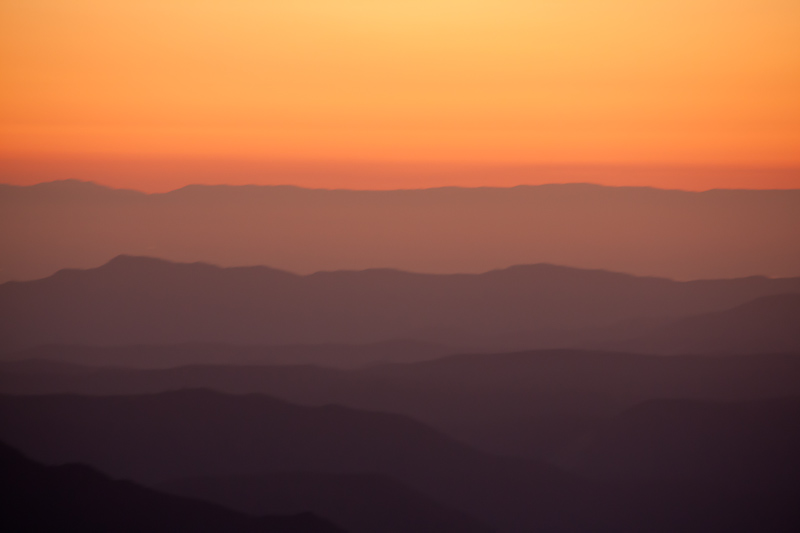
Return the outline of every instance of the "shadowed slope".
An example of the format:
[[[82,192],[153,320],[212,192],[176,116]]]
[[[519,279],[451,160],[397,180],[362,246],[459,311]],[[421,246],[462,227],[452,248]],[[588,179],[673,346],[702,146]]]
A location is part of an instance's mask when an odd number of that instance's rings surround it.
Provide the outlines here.
[[[602,425],[585,447],[575,465],[581,472],[601,477],[623,479],[681,479],[706,484],[716,484],[729,490],[750,491],[779,489],[787,493],[796,493],[800,484],[800,396],[758,402],[716,403],[693,400],[653,400],[634,407]]]
[[[0,492],[3,502],[3,523],[7,531],[44,533],[70,531],[90,533],[161,533],[190,532],[207,533],[344,533],[341,529],[310,513],[294,516],[256,517],[241,514],[217,505],[157,492],[127,481],[113,480],[91,468],[73,464],[48,468],[28,459],[5,444],[0,443],[0,468],[3,473],[0,483]]]
[[[763,353],[800,352],[800,293],[766,296],[729,310],[686,318],[660,328],[644,337],[618,346],[633,351],[668,353]]]

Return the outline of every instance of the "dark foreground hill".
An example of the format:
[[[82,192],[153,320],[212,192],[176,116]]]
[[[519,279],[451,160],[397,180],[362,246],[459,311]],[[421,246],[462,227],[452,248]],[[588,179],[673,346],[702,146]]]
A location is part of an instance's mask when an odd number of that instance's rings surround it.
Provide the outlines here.
[[[800,492],[800,396],[765,401],[724,403],[689,400],[662,399],[645,402],[605,422],[584,445],[575,464],[576,469],[590,476],[621,479],[682,479],[704,484],[715,484],[733,490],[756,490],[760,488],[780,488],[784,493]]]
[[[588,481],[530,462],[484,455],[452,442],[424,426],[398,416],[359,412],[337,407],[316,408],[298,407],[260,396],[232,396],[196,391],[136,397],[3,397],[0,401],[0,431],[4,439],[47,464],[79,459],[118,476],[155,480],[192,477],[223,478],[268,474],[288,470],[337,474],[374,473],[391,476],[437,500],[481,519],[499,532],[561,531],[566,532],[601,531],[707,532],[757,531],[766,524],[771,531],[793,531],[797,525],[794,502],[782,491],[728,492],[712,485],[654,480],[641,483]],[[245,507],[259,488],[246,490],[237,506]],[[211,500],[223,500],[228,497],[208,490],[202,495]]]
[[[5,531],[47,533],[70,531],[86,533],[166,533],[185,532],[208,533],[345,533],[341,529],[309,512],[292,516],[267,516],[257,517],[233,511],[218,505],[197,500],[160,493],[128,481],[113,480],[92,468],[75,464],[46,467],[31,460],[4,444],[0,443],[0,493],[3,502],[2,523]]]
[[[234,396],[194,390],[146,396],[91,397],[71,396],[3,397],[0,403],[0,437],[45,463],[76,461],[90,464],[115,476],[149,482],[202,476],[227,477],[286,471],[301,471],[339,474],[354,473],[382,474],[398,480],[440,502],[478,517],[491,525],[519,523],[522,530],[545,520],[550,511],[546,502],[569,487],[572,479],[551,467],[529,463],[515,463],[481,454],[446,438],[426,426],[401,416],[366,412],[335,406],[310,408],[290,404],[260,395]]]
[[[406,339],[434,342],[473,350],[564,346],[628,338],[653,322],[724,310],[766,295],[800,292],[800,278],[772,279],[759,277],[725,280],[682,282],[541,264],[515,267],[481,274],[431,275],[388,270],[322,272],[304,277],[264,267],[224,269],[205,264],[178,264],[156,259],[120,256],[102,267],[86,271],[64,270],[44,280],[0,284],[0,351],[11,351],[46,344],[130,345],[143,344],[217,343],[256,345],[336,343],[366,343]]]
[[[173,494],[220,503],[227,507],[251,514],[286,514],[309,510],[340,525],[352,533],[489,533],[491,529],[465,514],[448,508],[388,477],[374,474],[343,474],[300,472],[276,472],[257,475],[230,477],[210,477],[183,479],[160,484],[157,489]]]

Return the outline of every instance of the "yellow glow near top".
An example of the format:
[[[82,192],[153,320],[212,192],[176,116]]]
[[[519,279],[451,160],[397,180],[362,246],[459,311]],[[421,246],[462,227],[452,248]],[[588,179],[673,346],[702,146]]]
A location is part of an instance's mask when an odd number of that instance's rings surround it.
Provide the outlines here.
[[[209,153],[258,157],[594,163],[643,163],[800,164],[800,2],[788,0],[684,0],[662,1],[620,0],[115,0],[5,0],[0,6],[0,143],[5,153]]]

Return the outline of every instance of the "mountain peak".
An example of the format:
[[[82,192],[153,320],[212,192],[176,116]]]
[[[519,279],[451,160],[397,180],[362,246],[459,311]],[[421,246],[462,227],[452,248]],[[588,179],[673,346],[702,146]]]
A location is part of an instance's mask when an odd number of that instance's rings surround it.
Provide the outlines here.
[[[160,258],[125,254],[121,254],[116,256],[100,267],[101,268],[139,267],[172,267],[180,265],[185,265],[188,263],[180,263]],[[213,266],[206,263],[197,262],[191,264],[202,264],[208,266]]]

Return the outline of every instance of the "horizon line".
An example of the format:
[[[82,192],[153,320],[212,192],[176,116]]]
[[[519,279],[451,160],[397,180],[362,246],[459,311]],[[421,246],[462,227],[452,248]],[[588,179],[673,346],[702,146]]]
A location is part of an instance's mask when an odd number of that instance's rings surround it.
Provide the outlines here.
[[[557,181],[542,183],[520,183],[513,185],[435,185],[427,187],[367,188],[331,187],[315,187],[290,183],[276,183],[272,184],[254,183],[189,183],[172,189],[161,191],[150,191],[124,186],[116,186],[99,182],[95,180],[74,178],[47,180],[23,184],[0,181],[0,186],[19,188],[28,188],[69,183],[94,186],[108,190],[134,192],[149,196],[167,194],[195,187],[218,188],[291,188],[314,191],[386,192],[426,191],[449,189],[471,190],[490,189],[507,190],[521,188],[530,188],[560,186],[586,186],[613,189],[644,189],[669,192],[702,193],[717,191],[800,191],[800,184],[796,187],[771,187],[767,188],[745,187],[714,187],[706,189],[692,189],[659,187],[652,185],[615,185],[586,181]]]
[[[0,153],[0,182],[21,186],[32,185],[67,179],[91,181],[106,187],[152,193],[172,192],[188,185],[285,185],[311,189],[338,190],[415,190],[449,187],[472,188],[508,188],[524,185],[533,186],[547,184],[588,183],[611,187],[649,187],[657,189],[699,192],[718,189],[751,190],[783,190],[800,188],[800,162],[777,164],[747,164],[678,162],[562,162],[377,160],[363,159],[277,159],[216,157],[184,157],[173,155],[142,157],[87,155],[66,155],[47,157],[13,157]]]

